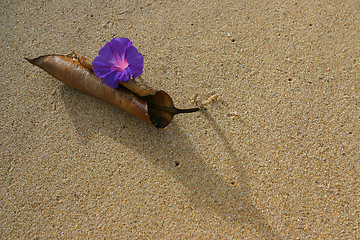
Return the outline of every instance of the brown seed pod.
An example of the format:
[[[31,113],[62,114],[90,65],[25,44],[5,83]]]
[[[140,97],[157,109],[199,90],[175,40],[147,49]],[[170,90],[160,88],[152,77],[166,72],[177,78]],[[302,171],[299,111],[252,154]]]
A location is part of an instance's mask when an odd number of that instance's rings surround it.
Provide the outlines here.
[[[153,125],[158,128],[165,128],[172,120],[174,115],[181,113],[187,113],[199,111],[201,108],[181,109],[174,107],[171,97],[165,92],[161,90],[157,91],[146,85],[131,80],[123,83],[116,89],[106,86],[101,79],[94,74],[91,63],[88,59],[76,53],[68,55],[50,55],[42,56],[32,59],[25,58],[32,64],[41,68],[57,79],[69,86],[79,91],[104,100],[130,113],[148,123]]]

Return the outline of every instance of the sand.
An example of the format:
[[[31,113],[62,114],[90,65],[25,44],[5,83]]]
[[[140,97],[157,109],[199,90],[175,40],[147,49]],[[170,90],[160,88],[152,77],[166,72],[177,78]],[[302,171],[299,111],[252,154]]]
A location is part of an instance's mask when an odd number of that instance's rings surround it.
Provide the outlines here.
[[[1,1],[1,151],[0,234],[2,239],[208,239],[359,239],[360,173],[360,111],[359,107],[360,87],[360,1],[183,1]],[[217,93],[218,98],[207,106],[206,111],[185,115],[178,115],[166,129],[158,129],[103,101],[70,89],[40,69],[29,64],[24,58],[50,54],[64,54],[74,50],[93,59],[101,47],[114,37],[128,37],[144,56],[145,67],[142,79],[151,86],[168,91],[178,108],[193,107],[194,94],[203,100]]]

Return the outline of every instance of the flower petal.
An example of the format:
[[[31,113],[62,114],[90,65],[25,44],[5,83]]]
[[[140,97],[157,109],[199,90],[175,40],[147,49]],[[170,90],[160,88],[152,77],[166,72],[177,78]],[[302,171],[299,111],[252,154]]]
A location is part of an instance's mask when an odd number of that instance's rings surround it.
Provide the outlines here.
[[[113,63],[108,61],[102,57],[100,56],[96,56],[92,64],[93,66],[94,71],[96,71],[98,69],[102,69],[106,68],[111,69],[111,67],[115,64]]]
[[[105,77],[114,71],[115,71],[117,70],[107,69],[99,69],[96,71],[94,71],[95,75],[100,78],[104,78]]]
[[[125,54],[127,50],[128,46],[130,46],[132,43],[129,39],[125,38],[113,38],[110,43],[111,44],[111,48],[115,57],[122,60],[123,59],[124,59]]]
[[[107,60],[108,61],[115,62],[115,60],[116,60],[112,49],[111,46],[110,42],[107,42],[105,46],[101,49],[100,48],[99,54],[102,58]]]
[[[117,88],[118,86],[118,82],[116,78],[116,76],[118,72],[119,71],[114,70],[108,74],[102,79],[104,83],[108,86],[112,88]]]
[[[126,69],[126,70],[129,74],[135,78],[140,76],[143,72],[142,68],[137,68],[131,65],[129,65]]]
[[[122,72],[122,73],[119,79],[119,82],[124,82],[130,80],[130,74],[128,73],[126,69]]]
[[[115,77],[115,78],[118,83],[121,76],[122,72],[118,71],[117,72],[117,73]]]
[[[144,62],[143,55],[140,53],[137,54],[128,59],[127,60],[129,64],[130,65],[137,68],[143,69],[144,65]]]
[[[128,59],[131,58],[137,54],[138,54],[138,50],[133,46],[132,45],[128,47],[126,51],[125,57]]]

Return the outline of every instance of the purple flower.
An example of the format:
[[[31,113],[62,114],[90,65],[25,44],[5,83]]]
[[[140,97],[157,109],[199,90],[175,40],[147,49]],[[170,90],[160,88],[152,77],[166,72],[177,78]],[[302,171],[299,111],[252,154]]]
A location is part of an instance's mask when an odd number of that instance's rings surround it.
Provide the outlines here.
[[[92,64],[94,72],[97,77],[102,78],[103,82],[108,86],[112,88],[117,88],[119,84],[117,83],[127,81],[131,79],[132,76],[134,79],[142,74],[143,70],[144,63],[142,54],[134,47],[129,39],[125,38],[114,38],[109,42],[99,51],[99,55],[95,58]]]

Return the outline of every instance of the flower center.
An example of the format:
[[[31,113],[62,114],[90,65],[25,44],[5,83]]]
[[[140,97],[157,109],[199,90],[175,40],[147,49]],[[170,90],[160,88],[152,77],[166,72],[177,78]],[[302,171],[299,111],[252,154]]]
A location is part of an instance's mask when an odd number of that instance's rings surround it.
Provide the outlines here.
[[[118,59],[116,62],[116,66],[115,64],[114,68],[120,71],[124,71],[128,66],[129,64],[125,58],[123,59]]]

